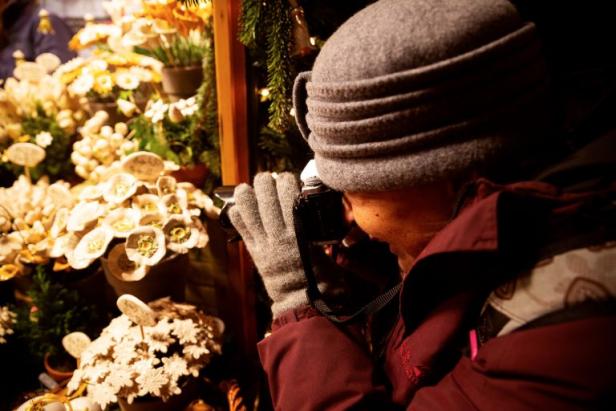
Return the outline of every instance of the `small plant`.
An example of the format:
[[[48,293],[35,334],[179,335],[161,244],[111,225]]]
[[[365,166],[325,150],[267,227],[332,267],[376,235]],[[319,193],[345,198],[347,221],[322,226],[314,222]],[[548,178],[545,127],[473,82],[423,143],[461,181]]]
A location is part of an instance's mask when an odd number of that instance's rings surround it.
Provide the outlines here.
[[[76,370],[68,386],[69,391],[75,391],[84,383],[88,384],[88,395],[103,408],[123,398],[131,403],[138,398],[161,398],[164,402],[170,397],[181,393],[183,384],[191,377],[197,377],[203,368],[208,365],[213,356],[222,352],[219,341],[223,330],[222,322],[199,311],[195,306],[184,304],[176,304],[166,298],[149,303],[156,314],[156,324],[150,327],[135,325],[125,314],[115,318],[87,348],[82,354],[80,367]]]
[[[62,338],[67,334],[74,331],[91,332],[96,320],[95,309],[82,301],[77,291],[67,289],[61,284],[52,282],[46,272],[45,266],[40,265],[36,267],[33,277],[33,286],[27,294],[31,301],[30,305],[19,306],[17,310],[17,319],[15,325],[15,332],[28,348],[30,354],[38,360],[42,360],[46,354],[60,363],[69,362],[64,360],[66,356],[61,345]]]
[[[195,97],[167,104],[160,99],[150,101],[145,113],[132,121],[130,127],[134,135],[134,140],[139,142],[139,149],[155,153],[166,159],[181,165],[190,165],[204,161],[202,154],[209,148],[203,130],[198,127],[198,120],[199,106]]]
[[[8,306],[0,306],[0,345],[7,342],[6,337],[14,333],[13,329],[13,325],[16,318],[16,314],[10,310]]]
[[[138,53],[155,58],[163,63],[167,67],[183,67],[200,65],[208,50],[211,46],[209,38],[204,36],[200,31],[191,30],[186,37],[174,32],[170,37],[165,36],[161,36],[159,44],[151,48],[148,48],[136,46],[134,50]]]

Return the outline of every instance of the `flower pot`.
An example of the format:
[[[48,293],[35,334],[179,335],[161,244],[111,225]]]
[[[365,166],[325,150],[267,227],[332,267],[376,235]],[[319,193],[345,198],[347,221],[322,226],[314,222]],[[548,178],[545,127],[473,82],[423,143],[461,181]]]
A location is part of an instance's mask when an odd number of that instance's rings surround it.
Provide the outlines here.
[[[56,382],[60,383],[72,377],[74,371],[68,371],[60,370],[56,368],[52,365],[49,353],[46,353],[44,357],[44,366],[47,374],[49,374]]]
[[[169,296],[175,301],[184,301],[185,285],[185,274],[190,267],[188,254],[178,254],[165,258],[158,264],[152,267],[143,279],[136,281],[126,281],[113,274],[109,268],[107,259],[102,257],[101,262],[107,281],[110,284],[117,296],[124,294],[130,294],[135,296],[145,302],[152,301],[159,298]]]
[[[203,81],[203,71],[200,65],[195,66],[179,67],[164,67],[162,70],[162,84],[163,90],[166,94],[175,99],[188,98],[196,94],[197,90]]]
[[[187,182],[192,183],[195,187],[199,188],[203,187],[207,178],[209,174],[209,169],[204,163],[198,163],[193,165],[187,166],[181,166],[179,170],[174,171],[170,174],[179,182]]]
[[[149,399],[139,398],[135,399],[131,405],[123,398],[118,398],[118,403],[122,411],[180,411],[185,409],[189,403],[190,403],[198,397],[199,391],[199,383],[197,379],[192,378],[182,387],[182,391],[180,394],[172,396],[164,403],[161,398],[153,398]]]

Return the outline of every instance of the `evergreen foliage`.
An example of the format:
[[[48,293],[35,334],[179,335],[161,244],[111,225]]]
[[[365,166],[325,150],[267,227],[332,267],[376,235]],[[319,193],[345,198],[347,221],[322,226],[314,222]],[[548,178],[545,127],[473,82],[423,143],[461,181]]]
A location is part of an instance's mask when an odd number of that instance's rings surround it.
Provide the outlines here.
[[[70,332],[79,331],[85,332],[92,327],[96,317],[94,308],[85,304],[82,300],[77,291],[68,289],[59,283],[51,282],[45,270],[45,266],[38,265],[33,276],[34,284],[27,294],[31,301],[31,305],[22,306],[17,308],[17,320],[15,324],[15,333],[27,346],[32,355],[41,361],[47,352],[52,357],[64,351],[61,342],[62,338]]]

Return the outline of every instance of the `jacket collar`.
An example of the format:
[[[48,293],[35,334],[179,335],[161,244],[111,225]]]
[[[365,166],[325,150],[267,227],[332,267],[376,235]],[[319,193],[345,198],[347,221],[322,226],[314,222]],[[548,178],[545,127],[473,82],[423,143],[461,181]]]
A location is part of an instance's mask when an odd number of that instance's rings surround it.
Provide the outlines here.
[[[473,183],[461,210],[455,218],[433,238],[420,254],[407,274],[404,278],[400,298],[400,309],[408,331],[414,329],[436,304],[459,292],[466,292],[479,296],[487,291],[491,286],[503,280],[507,273],[515,268],[506,254],[507,242],[512,238],[519,238],[519,233],[524,229],[521,224],[534,224],[531,220],[518,221],[514,218],[503,221],[503,215],[513,214],[508,209],[518,207],[516,199],[520,197],[546,200],[559,197],[558,188],[545,183],[532,181],[505,186],[496,184],[484,179],[479,179]],[[542,213],[535,213],[535,218],[541,218]]]

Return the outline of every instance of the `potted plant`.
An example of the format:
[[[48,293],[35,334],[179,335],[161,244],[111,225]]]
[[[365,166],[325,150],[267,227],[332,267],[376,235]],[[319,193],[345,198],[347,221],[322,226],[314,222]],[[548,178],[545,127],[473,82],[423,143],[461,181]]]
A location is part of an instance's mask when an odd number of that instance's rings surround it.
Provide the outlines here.
[[[152,92],[156,90],[161,78],[160,72],[162,64],[155,59],[128,51],[112,51],[104,49],[94,50],[90,57],[86,58],[77,57],[61,66],[54,74],[66,87],[70,95],[78,98],[85,97],[88,102],[89,111],[91,115],[101,110],[108,112],[110,124],[127,120],[126,116],[119,110],[118,101],[128,101],[138,106],[143,104]]]
[[[14,323],[16,318],[16,313],[10,310],[8,306],[0,306],[0,345],[8,343],[6,338],[14,333],[13,328]]]
[[[195,397],[195,380],[213,357],[221,352],[220,341],[223,328],[221,320],[206,315],[190,305],[173,303],[168,298],[149,303],[155,314],[154,326],[141,326],[134,324],[125,314],[115,318],[85,350],[81,356],[80,366],[74,373],[67,387],[71,391],[75,391],[83,384],[87,384],[88,396],[102,407],[118,402],[122,410],[182,410]]]
[[[211,216],[216,216],[216,211],[209,197],[189,183],[179,183],[171,176],[164,174],[165,163],[157,155],[146,152],[136,152],[111,165],[100,183],[81,186],[77,203],[65,212],[65,219],[59,229],[60,235],[52,256],[63,260],[75,270],[81,270],[100,261],[104,270],[106,278],[118,295],[125,293],[133,294],[146,301],[171,294],[176,299],[183,299],[183,276],[188,264],[187,254],[191,249],[205,247],[209,239],[204,226],[199,217],[203,210]]]
[[[59,226],[67,209],[73,205],[74,200],[67,183],[60,180],[50,185],[46,177],[41,178],[34,184],[22,174],[10,187],[0,189],[0,258],[0,280],[6,280],[28,274],[33,266],[49,262],[55,246],[55,242],[60,233]]]
[[[179,170],[172,171],[172,175],[179,181],[189,182],[198,187],[203,187],[206,179],[213,170],[215,175],[219,164],[212,164],[211,153],[217,151],[217,147],[210,143],[208,138],[200,124],[201,119],[199,115],[201,111],[200,103],[196,96],[168,103],[161,99],[154,99],[149,102],[143,115],[138,116],[131,122],[130,127],[133,133],[133,139],[138,145],[139,149],[153,152],[166,159],[172,161],[180,166]]]
[[[162,84],[164,92],[173,98],[187,98],[195,94],[203,79],[202,62],[206,54],[211,47],[211,39],[206,33],[206,28],[210,25],[211,7],[210,2],[195,5],[173,0],[164,2],[144,2],[139,17],[132,25],[131,29],[123,36],[123,43],[132,45],[135,51],[155,58],[164,64],[162,71]]]
[[[74,331],[91,332],[95,325],[96,316],[93,307],[86,305],[77,292],[66,288],[59,283],[51,282],[44,266],[40,265],[36,267],[33,277],[33,288],[28,291],[29,303],[17,308],[17,318],[14,329],[17,336],[27,346],[31,356],[44,363],[46,371],[57,381],[62,381],[70,377],[76,365],[74,359],[64,352],[61,343],[63,337],[67,334]]]
[[[59,62],[56,56],[47,53],[39,56],[38,62],[23,62],[15,69],[14,76],[6,80],[0,89],[0,150],[3,154],[0,161],[3,167],[9,170],[15,175],[23,174],[23,167],[11,164],[7,151],[14,143],[31,143],[42,148],[45,153],[43,161],[29,171],[34,180],[45,174],[53,179],[70,177],[71,171],[65,160],[69,153],[70,144],[76,129],[82,122],[84,115],[77,100],[68,95],[66,88],[53,73],[57,69],[57,64],[45,61],[55,58]]]

